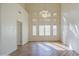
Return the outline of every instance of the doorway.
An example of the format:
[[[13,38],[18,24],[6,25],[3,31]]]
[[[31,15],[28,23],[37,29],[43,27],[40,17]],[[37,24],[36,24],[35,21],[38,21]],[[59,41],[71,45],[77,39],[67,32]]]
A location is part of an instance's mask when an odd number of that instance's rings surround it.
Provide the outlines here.
[[[18,21],[17,22],[17,45],[22,45],[22,22]]]

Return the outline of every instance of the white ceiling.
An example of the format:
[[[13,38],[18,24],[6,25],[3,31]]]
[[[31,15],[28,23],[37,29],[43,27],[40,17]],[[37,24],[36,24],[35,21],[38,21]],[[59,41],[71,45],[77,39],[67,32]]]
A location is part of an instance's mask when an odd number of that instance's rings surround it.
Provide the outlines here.
[[[29,12],[36,12],[42,10],[47,10],[51,11],[54,10],[52,9],[57,10],[57,7],[59,9],[60,4],[58,3],[25,3],[23,4],[19,4],[22,6]]]

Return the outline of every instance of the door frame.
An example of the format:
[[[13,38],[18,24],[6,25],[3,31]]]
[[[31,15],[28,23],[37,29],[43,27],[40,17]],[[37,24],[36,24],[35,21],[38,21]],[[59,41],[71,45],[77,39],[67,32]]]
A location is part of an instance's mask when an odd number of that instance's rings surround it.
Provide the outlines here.
[[[21,21],[17,21],[17,45],[22,45],[22,22]],[[18,29],[19,31],[19,26],[21,26],[20,31],[21,29],[20,33],[19,33]],[[19,39],[19,34],[20,34],[20,38]]]

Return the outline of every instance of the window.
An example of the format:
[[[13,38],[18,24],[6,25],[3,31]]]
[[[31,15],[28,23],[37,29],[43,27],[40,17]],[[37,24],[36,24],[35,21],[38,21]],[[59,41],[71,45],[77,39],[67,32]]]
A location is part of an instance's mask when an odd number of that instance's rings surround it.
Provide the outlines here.
[[[39,36],[44,36],[44,25],[39,25]]]
[[[50,25],[45,25],[45,36],[50,36]]]
[[[55,25],[53,25],[53,36],[56,36],[57,34],[57,26]]]
[[[51,34],[51,25],[39,25],[38,29],[39,27],[39,33],[38,31],[39,35],[40,36],[50,36]],[[37,26],[35,25],[33,25],[32,32],[33,34],[31,35],[36,36],[37,34]],[[53,36],[56,36],[57,34],[57,26],[55,25],[53,25],[53,31],[52,29],[53,33]]]
[[[35,35],[36,37],[36,31],[37,33],[36,26],[37,25],[33,25],[32,32],[34,37]]]
[[[39,36],[50,36],[50,25],[39,25]]]

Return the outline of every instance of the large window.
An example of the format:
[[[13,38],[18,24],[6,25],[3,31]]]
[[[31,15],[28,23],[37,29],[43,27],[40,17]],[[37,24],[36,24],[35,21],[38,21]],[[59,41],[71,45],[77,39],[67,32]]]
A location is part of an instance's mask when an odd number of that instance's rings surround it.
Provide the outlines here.
[[[44,36],[44,25],[39,25],[39,36]]]
[[[40,25],[37,27],[36,25],[33,25],[32,32],[33,30],[33,36],[36,36],[37,34],[37,30],[39,34],[37,35],[42,36],[52,36],[50,35],[55,36],[57,35],[57,26],[55,25],[54,24],[52,28],[54,29],[52,31],[51,29],[51,25]],[[53,32],[53,34],[50,33]],[[37,29],[38,28],[38,31]]]
[[[50,25],[39,25],[39,36],[50,36]]]
[[[32,32],[34,37],[35,36],[38,34],[36,34],[37,32],[36,25],[33,25]]]
[[[50,36],[50,31],[51,33],[50,26],[50,25],[45,25],[45,36]]]
[[[55,25],[53,25],[53,36],[56,36],[57,34],[57,26]]]

